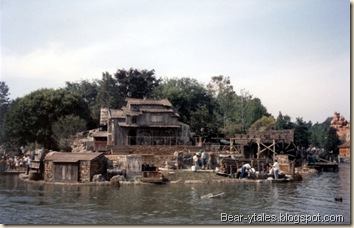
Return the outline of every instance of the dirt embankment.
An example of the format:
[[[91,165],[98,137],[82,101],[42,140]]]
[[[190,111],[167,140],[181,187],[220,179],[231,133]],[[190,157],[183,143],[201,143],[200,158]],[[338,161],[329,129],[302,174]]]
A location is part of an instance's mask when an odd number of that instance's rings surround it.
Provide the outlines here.
[[[250,179],[244,178],[246,179],[239,179],[222,176],[218,175],[214,172],[210,170],[203,170],[195,172],[188,170],[166,170],[162,171],[162,173],[167,180],[168,178],[168,183],[199,183],[203,184],[218,183],[222,183],[243,182],[248,181],[253,182],[257,180]]]

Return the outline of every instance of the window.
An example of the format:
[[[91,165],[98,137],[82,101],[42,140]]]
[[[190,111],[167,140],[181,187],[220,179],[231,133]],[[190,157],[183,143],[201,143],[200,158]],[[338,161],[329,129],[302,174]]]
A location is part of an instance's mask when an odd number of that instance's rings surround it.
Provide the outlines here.
[[[132,117],[132,123],[135,123],[136,125],[137,121],[137,117],[133,116],[135,117]]]
[[[154,123],[162,123],[163,121],[163,116],[159,115],[152,115],[151,118],[151,122]]]

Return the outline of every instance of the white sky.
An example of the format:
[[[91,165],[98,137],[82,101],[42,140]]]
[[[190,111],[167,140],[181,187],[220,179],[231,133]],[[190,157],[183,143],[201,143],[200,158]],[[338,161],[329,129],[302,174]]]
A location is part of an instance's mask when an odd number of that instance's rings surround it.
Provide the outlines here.
[[[11,98],[21,97],[40,88],[57,88],[65,86],[65,81],[76,82],[83,79],[101,79],[102,73],[106,71],[112,74],[119,68],[155,69],[156,77],[192,77],[205,84],[209,82],[212,76],[220,75],[229,76],[236,92],[240,95],[240,90],[244,89],[254,96],[259,98],[270,113],[277,118],[279,111],[293,119],[301,116],[305,121],[322,122],[336,111],[341,113],[346,119],[350,120],[350,1],[340,0],[193,0],[168,1],[164,0],[63,0],[58,1],[38,0],[1,0],[1,69],[0,80],[6,82],[10,89]]]

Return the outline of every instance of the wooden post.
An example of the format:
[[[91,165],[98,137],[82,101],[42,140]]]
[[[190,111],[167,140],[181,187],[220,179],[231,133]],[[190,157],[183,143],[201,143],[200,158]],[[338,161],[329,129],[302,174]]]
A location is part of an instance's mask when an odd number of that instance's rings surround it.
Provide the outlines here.
[[[291,176],[294,177],[295,171],[295,161],[292,161],[291,164]]]
[[[275,141],[273,138],[273,164],[275,161]]]
[[[236,175],[238,171],[238,164],[236,160],[235,159],[236,169]],[[235,177],[236,177],[236,176],[235,175]]]

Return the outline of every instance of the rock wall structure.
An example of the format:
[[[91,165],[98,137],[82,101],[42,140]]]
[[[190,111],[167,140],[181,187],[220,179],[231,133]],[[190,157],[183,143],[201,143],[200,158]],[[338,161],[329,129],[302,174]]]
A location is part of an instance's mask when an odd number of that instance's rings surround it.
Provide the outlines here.
[[[337,134],[339,138],[343,144],[346,143],[350,142],[350,122],[346,120],[343,116],[341,116],[339,112],[334,112],[334,116],[331,122],[331,125],[329,125],[337,130]]]

